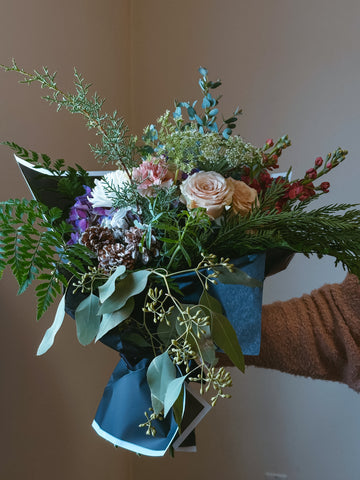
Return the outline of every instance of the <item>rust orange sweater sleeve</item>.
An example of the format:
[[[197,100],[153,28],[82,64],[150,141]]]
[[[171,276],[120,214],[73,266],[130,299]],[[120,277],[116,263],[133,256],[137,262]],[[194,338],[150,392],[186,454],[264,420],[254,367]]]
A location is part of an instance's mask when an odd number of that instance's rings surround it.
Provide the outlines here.
[[[266,368],[274,369],[292,374],[319,379],[342,382],[360,393],[360,286],[357,277],[349,274],[342,284],[325,285],[309,294],[283,302],[277,302],[263,307],[261,351],[259,356],[246,356],[246,364]]]

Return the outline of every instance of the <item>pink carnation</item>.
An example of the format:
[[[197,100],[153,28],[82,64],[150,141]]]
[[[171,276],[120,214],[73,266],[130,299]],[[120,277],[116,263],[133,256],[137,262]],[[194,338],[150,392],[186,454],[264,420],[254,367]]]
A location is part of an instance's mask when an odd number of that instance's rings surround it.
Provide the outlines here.
[[[133,179],[138,185],[137,189],[141,195],[150,197],[156,195],[156,188],[168,188],[173,184],[174,174],[173,172],[169,170],[166,161],[162,158],[152,157],[151,160],[142,162],[139,167],[133,169],[132,174]]]

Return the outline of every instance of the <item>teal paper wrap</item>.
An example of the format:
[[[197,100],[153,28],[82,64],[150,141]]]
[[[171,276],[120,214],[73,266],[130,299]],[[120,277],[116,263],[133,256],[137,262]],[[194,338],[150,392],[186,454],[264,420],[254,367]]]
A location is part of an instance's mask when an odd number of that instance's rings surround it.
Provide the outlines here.
[[[118,331],[114,330],[107,333],[100,341],[120,352],[122,357],[111,377],[100,403],[93,423],[93,427],[97,433],[109,442],[140,454],[154,456],[162,456],[174,440],[178,429],[171,410],[167,416],[162,422],[155,421],[158,434],[154,437],[145,435],[146,428],[139,428],[138,424],[145,421],[144,413],[151,404],[150,392],[146,379],[147,368],[151,360],[145,350],[141,350],[134,353],[122,341]],[[233,326],[244,354],[249,355],[258,355],[260,350],[261,328],[262,284],[264,277],[265,253],[245,256],[232,261],[235,266],[246,273],[249,277],[254,278],[261,282],[261,287],[251,287],[240,284],[224,284],[219,282],[215,285],[209,284],[209,294],[218,299],[222,306],[224,313]],[[203,289],[194,272],[173,277],[183,294],[181,301],[188,304],[197,304]],[[70,300],[76,300],[70,297],[67,305],[69,313],[73,313]],[[136,308],[132,315],[141,314]]]
[[[224,284],[219,282],[215,285],[209,283],[209,294],[214,297],[221,303],[224,314],[229,320],[233,327],[237,335],[238,340],[245,355],[258,355],[260,351],[261,331],[262,287],[251,287],[239,284]],[[231,261],[237,268],[243,271],[252,278],[259,280],[263,285],[266,253],[259,254],[247,255]],[[182,302],[188,304],[197,304],[203,289],[194,272],[176,276],[174,278],[183,294]]]

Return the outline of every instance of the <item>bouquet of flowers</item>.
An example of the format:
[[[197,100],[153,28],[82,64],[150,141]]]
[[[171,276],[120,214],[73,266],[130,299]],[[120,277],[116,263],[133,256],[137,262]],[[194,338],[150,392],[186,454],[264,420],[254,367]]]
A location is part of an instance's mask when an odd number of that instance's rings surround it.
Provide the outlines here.
[[[21,165],[32,165],[35,200],[10,200],[0,203],[0,272],[9,264],[18,282],[20,294],[36,279],[37,315],[39,319],[57,296],[62,295],[53,324],[46,332],[38,350],[40,356],[50,348],[67,312],[74,318],[79,341],[83,346],[99,340],[119,352],[121,358],[105,390],[93,424],[99,434],[116,445],[149,455],[163,455],[170,445],[181,445],[179,431],[188,433],[191,418],[198,416],[205,406],[187,389],[190,383],[199,386],[200,394],[212,390],[211,404],[228,397],[227,388],[231,386],[231,374],[218,364],[218,351],[224,352],[235,366],[244,371],[244,354],[258,354],[260,343],[261,292],[263,277],[285,268],[293,253],[329,255],[355,274],[360,274],[360,211],[350,204],[337,204],[310,209],[309,204],[329,191],[330,184],[322,178],[342,162],[348,152],[339,148],[324,158],[318,156],[300,179],[291,180],[291,171],[277,175],[279,157],[291,142],[285,135],[276,142],[269,138],[260,149],[233,133],[242,110],[237,109],[227,118],[219,115],[219,97],[213,94],[222,82],[209,80],[207,70],[200,67],[202,100],[198,103],[176,101],[173,114],[168,111],[153,125],[146,127],[141,141],[131,134],[121,116],[103,113],[103,99],[90,93],[90,85],[75,71],[75,93],[66,93],[57,86],[56,75],[45,69],[31,73],[26,72],[14,62],[4,70],[17,72],[25,83],[39,82],[50,94],[44,97],[50,103],[85,117],[88,128],[95,129],[101,141],[90,148],[101,162],[116,168],[96,178],[79,166],[67,167],[62,159],[53,161],[47,156],[25,149],[13,142],[3,142],[13,149]],[[45,171],[48,183],[42,182]]]

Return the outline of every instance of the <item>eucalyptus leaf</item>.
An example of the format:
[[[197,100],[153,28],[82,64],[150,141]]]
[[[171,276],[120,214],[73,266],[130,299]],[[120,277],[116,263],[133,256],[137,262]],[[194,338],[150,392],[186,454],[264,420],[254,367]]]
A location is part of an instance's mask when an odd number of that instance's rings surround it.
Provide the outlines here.
[[[172,409],[173,407],[173,411],[174,417],[179,429],[179,433],[181,433],[181,426],[182,420],[184,413],[184,397],[186,394],[186,389],[184,388],[180,390],[180,393],[177,399],[174,403]]]
[[[217,363],[216,354],[216,347],[214,343],[211,339],[212,338],[202,338],[198,340],[198,342],[201,356],[204,362],[212,366],[216,364]]]
[[[102,337],[108,332],[117,326],[125,320],[130,316],[134,308],[135,304],[134,298],[130,297],[122,308],[114,312],[108,314],[104,314],[101,321],[100,325],[95,341],[98,341]]]
[[[49,327],[45,333],[43,338],[38,348],[37,353],[38,356],[42,355],[50,349],[54,342],[55,336],[61,327],[65,314],[65,294],[60,301],[57,309],[53,324]]]
[[[199,305],[203,305],[207,307],[213,312],[219,313],[223,313],[223,310],[220,302],[209,294],[208,291],[204,290],[199,300]]]
[[[124,334],[122,334],[122,339],[124,343],[131,343],[139,347],[148,348],[146,347],[151,347],[151,343],[149,342],[142,336],[138,333],[134,332],[124,332]]]
[[[232,132],[233,131],[229,128],[227,128],[223,131],[222,136],[226,139],[228,139],[230,136]]]
[[[77,335],[79,342],[84,346],[89,344],[93,341],[97,334],[99,330],[100,322],[100,317],[98,313],[99,300],[97,296],[92,293],[82,301],[77,308],[75,312],[75,319],[76,323]]]
[[[166,416],[171,408],[178,398],[183,388],[184,381],[186,380],[187,376],[188,375],[186,375],[174,379],[173,381],[169,383],[165,396],[164,403],[164,417]]]
[[[216,108],[214,109],[213,109],[209,112],[209,116],[214,116],[218,114],[219,110]]]
[[[191,106],[190,105],[187,109],[188,115],[190,120],[193,120],[195,117],[196,113],[195,109]]]
[[[218,132],[218,127],[216,123],[215,122],[210,124],[208,124],[208,128],[209,130],[214,132]]]
[[[160,340],[166,349],[170,344],[172,339],[173,339],[177,337],[176,332],[177,334],[176,323],[176,319],[174,316],[174,321],[170,321],[170,325],[163,321],[164,322],[159,323],[157,330],[157,334]],[[168,314],[168,318],[169,320],[169,316]]]
[[[108,279],[104,284],[99,287],[99,298],[101,303],[102,303],[114,293],[115,289],[115,283],[118,277],[124,274],[127,268],[123,265],[119,265],[116,269],[115,271]]]
[[[210,107],[211,105],[211,104],[208,98],[204,97],[202,103],[202,108],[205,109]]]
[[[217,82],[212,82],[210,88],[215,89],[217,88],[222,84],[221,81],[215,81]]]
[[[155,414],[159,414],[163,410],[164,406],[165,395],[169,385],[176,377],[176,369],[167,352],[164,353],[155,357],[149,365],[147,373],[147,380],[151,395],[152,405]]]
[[[237,121],[237,117],[231,117],[231,118],[224,120],[224,123],[228,124],[232,124]]]
[[[115,292],[108,298],[105,301],[101,306],[98,313],[101,315],[107,313],[111,313],[122,308],[130,297],[134,296],[140,293],[145,289],[147,282],[149,276],[151,272],[148,270],[141,270],[129,273],[126,277],[121,279],[117,282]]]
[[[180,117],[181,117],[181,107],[178,106],[173,113],[173,118],[176,119]]]
[[[197,115],[195,115],[195,118],[197,122],[199,125],[203,125],[203,120]]]
[[[244,372],[245,366],[243,354],[239,343],[237,337],[236,333],[229,320],[224,315],[217,313],[213,313],[212,318],[211,332],[213,341],[226,353],[234,365]]]
[[[254,288],[259,287],[257,288],[262,288],[262,281],[256,279],[250,276],[244,271],[238,268],[234,268],[234,272],[230,272],[224,267],[216,267],[216,269],[219,273],[219,276],[217,278],[218,281],[224,284],[239,284]]]

